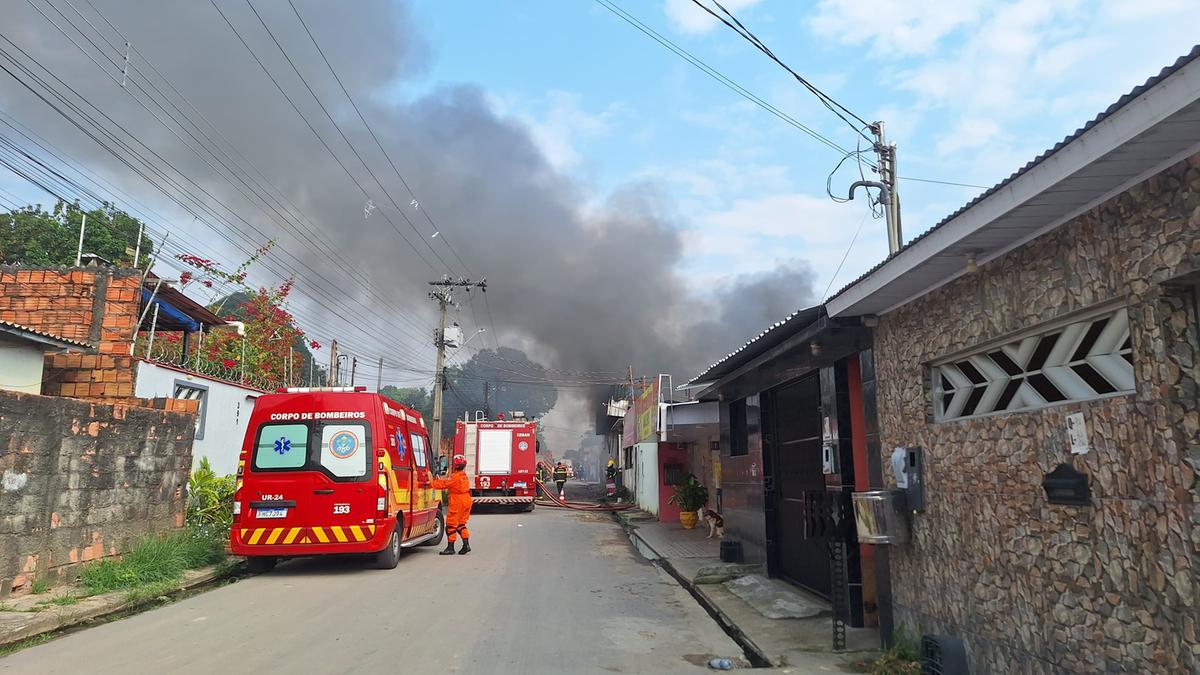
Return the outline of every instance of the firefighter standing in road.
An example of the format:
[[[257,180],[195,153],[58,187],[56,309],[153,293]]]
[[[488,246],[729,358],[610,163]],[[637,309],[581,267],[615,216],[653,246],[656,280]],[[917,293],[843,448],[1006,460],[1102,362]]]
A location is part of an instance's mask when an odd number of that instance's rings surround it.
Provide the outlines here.
[[[439,553],[443,555],[455,554],[455,543],[458,536],[462,535],[463,543],[458,555],[464,555],[471,551],[467,526],[473,502],[470,493],[470,481],[465,472],[466,458],[462,455],[454,455],[452,463],[452,472],[450,478],[437,478],[432,481],[432,488],[437,489],[447,489],[449,493],[449,501],[446,524],[448,542],[446,548]]]
[[[568,477],[568,473],[566,468],[560,460],[556,465],[553,472],[553,478],[558,490],[560,499],[565,499],[564,487]]]

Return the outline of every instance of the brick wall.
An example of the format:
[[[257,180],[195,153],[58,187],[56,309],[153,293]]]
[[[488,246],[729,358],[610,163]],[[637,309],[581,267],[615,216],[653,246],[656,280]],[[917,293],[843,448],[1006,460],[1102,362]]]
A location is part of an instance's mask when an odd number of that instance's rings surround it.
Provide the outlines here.
[[[83,398],[128,399],[133,398],[135,365],[130,356],[134,328],[139,318],[140,302],[140,272],[136,270],[101,268],[64,268],[30,269],[18,266],[0,266],[0,320],[11,321],[59,336],[90,343],[93,347],[89,354],[47,355],[42,394]]]
[[[71,576],[82,563],[122,553],[146,535],[183,526],[185,509],[184,493],[191,465],[195,401],[157,400],[158,410],[117,404],[101,404],[71,399],[0,391],[0,596],[28,590],[34,579],[43,575]]]
[[[967,641],[974,672],[1019,673],[1100,672],[1200,672],[1200,496],[1196,482],[1200,463],[1200,348],[1194,291],[1175,281],[1200,274],[1200,155],[1193,156],[1011,253],[881,318],[875,342],[883,463],[893,446],[925,447],[927,510],[913,518],[913,543],[890,550],[895,616],[911,629],[957,635]],[[1133,394],[1030,411],[934,423],[926,365],[942,357],[1110,300],[1128,304],[1136,388]],[[1061,462],[1089,475],[1093,498],[1089,508],[1048,504],[1040,481]],[[1072,456],[1063,418],[1076,411],[1084,414],[1092,448],[1088,454]]]

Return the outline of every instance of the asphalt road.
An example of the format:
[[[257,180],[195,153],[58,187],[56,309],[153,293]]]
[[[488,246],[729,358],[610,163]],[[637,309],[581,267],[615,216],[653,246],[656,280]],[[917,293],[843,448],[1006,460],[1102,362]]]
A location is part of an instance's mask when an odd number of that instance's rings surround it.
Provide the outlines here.
[[[540,507],[530,514],[480,513],[471,518],[473,552],[466,556],[439,556],[434,548],[408,550],[395,571],[369,570],[360,559],[301,559],[281,563],[272,573],[236,582],[132,617],[83,630],[0,659],[0,673],[401,673],[700,673],[711,656],[739,657],[742,651],[670,577],[640,558],[619,526],[606,514],[578,513]]]

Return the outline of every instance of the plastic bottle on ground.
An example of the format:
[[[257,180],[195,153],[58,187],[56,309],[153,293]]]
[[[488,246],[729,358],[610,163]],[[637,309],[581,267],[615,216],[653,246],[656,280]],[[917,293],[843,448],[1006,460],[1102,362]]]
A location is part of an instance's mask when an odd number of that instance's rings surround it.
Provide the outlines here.
[[[713,658],[708,662],[708,666],[712,669],[721,670],[730,670],[733,668],[733,664],[730,659],[722,658]]]

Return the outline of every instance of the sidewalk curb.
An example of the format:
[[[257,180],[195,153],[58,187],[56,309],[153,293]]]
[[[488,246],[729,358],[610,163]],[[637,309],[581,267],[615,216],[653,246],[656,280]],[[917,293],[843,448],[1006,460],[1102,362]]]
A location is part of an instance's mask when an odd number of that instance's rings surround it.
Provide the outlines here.
[[[742,649],[753,667],[774,667],[773,663],[756,643],[695,584],[683,575],[664,557],[655,550],[645,539],[638,535],[636,526],[614,514],[614,518],[623,528],[634,542],[635,548],[653,564],[658,565],[680,584],[697,602]],[[642,549],[652,552],[655,558],[649,558],[642,553]]]
[[[133,602],[126,600],[129,590],[121,590],[81,599],[78,604],[33,612],[0,612],[0,648],[48,633],[72,627],[139,607],[146,602]],[[207,568],[186,572],[183,579],[171,594],[189,590],[205,585],[226,575],[217,565]]]

